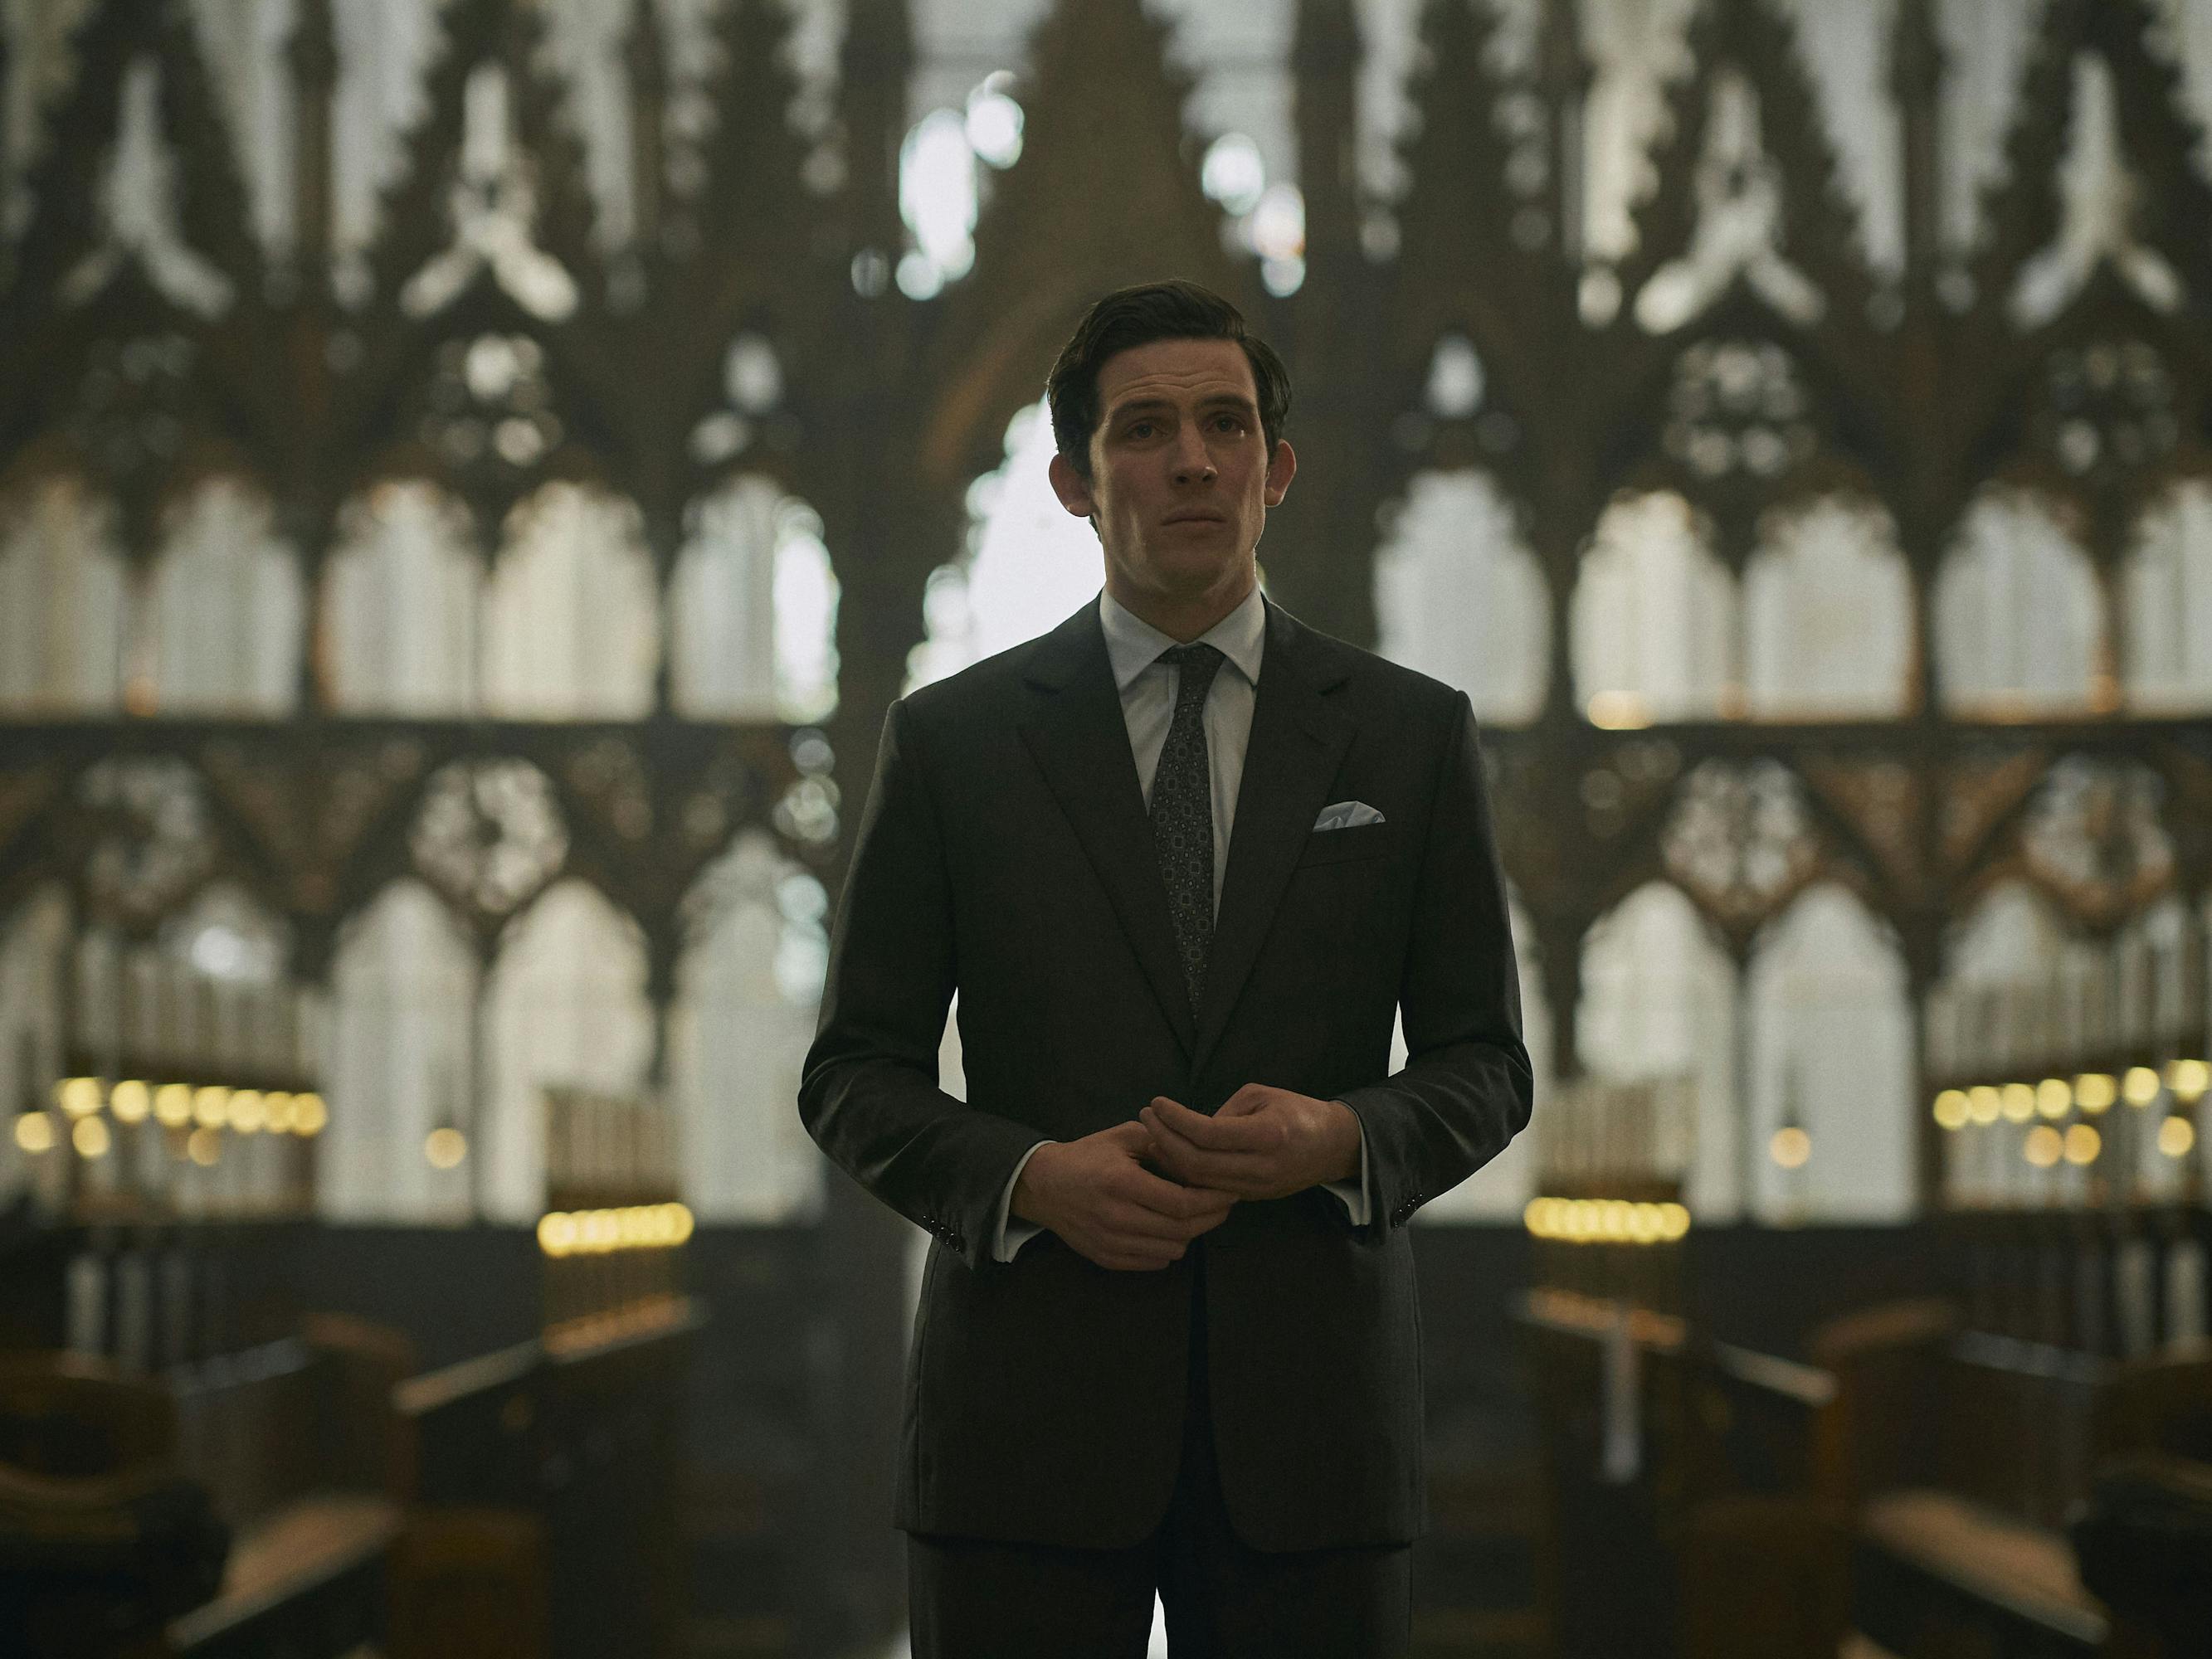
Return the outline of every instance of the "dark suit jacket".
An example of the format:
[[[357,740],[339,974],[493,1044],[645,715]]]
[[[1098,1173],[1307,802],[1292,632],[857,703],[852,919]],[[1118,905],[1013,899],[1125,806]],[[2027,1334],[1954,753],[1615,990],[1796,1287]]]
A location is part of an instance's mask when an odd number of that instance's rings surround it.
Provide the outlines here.
[[[1161,1522],[1176,1479],[1187,1387],[1192,1255],[1158,1273],[1102,1270],[1048,1232],[1003,1264],[990,1253],[997,1202],[1022,1153],[1042,1139],[1071,1140],[1130,1120],[1158,1093],[1210,1112],[1249,1081],[1346,1101],[1363,1121],[1374,1210],[1364,1229],[1319,1187],[1278,1200],[1243,1202],[1200,1241],[1220,1479],[1231,1519],[1248,1542],[1270,1551],[1402,1542],[1425,1529],[1419,1321],[1407,1218],[1496,1155],[1527,1121],[1533,1097],[1508,921],[1471,706],[1462,692],[1306,628],[1273,604],[1201,1012],[1193,1021],[1129,741],[1095,602],[1050,632],[894,704],[836,922],[818,1032],[805,1066],[799,1109],[820,1147],[874,1195],[933,1234],[913,1334],[895,1523],[909,1531],[1097,1548],[1133,1545]],[[969,1100],[939,1090],[939,1039],[956,987]],[[1354,798],[1381,811],[1384,823],[1314,833],[1322,807]],[[1386,1078],[1395,1015],[1402,1003],[1408,1065]]]

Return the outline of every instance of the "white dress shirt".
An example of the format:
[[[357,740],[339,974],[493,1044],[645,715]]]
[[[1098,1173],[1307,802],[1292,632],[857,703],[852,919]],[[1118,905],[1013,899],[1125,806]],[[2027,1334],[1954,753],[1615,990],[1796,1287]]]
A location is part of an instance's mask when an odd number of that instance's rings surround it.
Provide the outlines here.
[[[1212,800],[1214,902],[1218,912],[1266,641],[1267,621],[1263,599],[1256,585],[1243,601],[1198,639],[1220,651],[1226,660],[1212,678],[1201,714],[1207,744]],[[1152,783],[1176,705],[1181,671],[1158,658],[1179,642],[1138,617],[1102,589],[1098,605],[1109,660],[1119,694],[1143,797],[1148,811]],[[1014,1167],[998,1207],[993,1255],[999,1261],[1009,1261],[1041,1229],[1010,1213],[1013,1189],[1036,1147]],[[1364,1226],[1370,1217],[1366,1146],[1362,1125],[1358,1180],[1325,1183],[1345,1206],[1354,1225]]]

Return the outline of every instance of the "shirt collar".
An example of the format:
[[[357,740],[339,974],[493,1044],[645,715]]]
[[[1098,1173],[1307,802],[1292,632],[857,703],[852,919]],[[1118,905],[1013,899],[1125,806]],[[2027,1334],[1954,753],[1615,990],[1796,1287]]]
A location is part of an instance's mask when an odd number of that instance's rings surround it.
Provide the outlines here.
[[[1102,589],[1099,605],[1101,621],[1117,690],[1125,690],[1140,672],[1155,663],[1160,653],[1179,642],[1137,617]],[[1263,596],[1256,582],[1244,600],[1198,639],[1215,647],[1256,687],[1266,636],[1266,617]]]

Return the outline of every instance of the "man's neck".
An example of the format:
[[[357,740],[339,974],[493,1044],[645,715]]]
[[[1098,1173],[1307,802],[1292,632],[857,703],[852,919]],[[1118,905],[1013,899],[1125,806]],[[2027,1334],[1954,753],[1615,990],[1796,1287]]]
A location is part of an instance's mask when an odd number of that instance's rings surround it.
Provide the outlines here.
[[[1105,581],[1106,591],[1115,601],[1145,623],[1181,643],[1188,643],[1203,635],[1242,604],[1256,586],[1256,572],[1248,566],[1243,582],[1226,591],[1213,591],[1191,598],[1127,592],[1109,570]]]

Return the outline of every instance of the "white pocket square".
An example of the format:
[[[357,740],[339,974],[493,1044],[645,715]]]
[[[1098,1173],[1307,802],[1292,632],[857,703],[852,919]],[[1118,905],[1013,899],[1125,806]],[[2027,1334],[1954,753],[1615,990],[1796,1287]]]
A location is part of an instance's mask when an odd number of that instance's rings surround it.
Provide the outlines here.
[[[1363,802],[1349,800],[1329,805],[1322,809],[1312,827],[1315,831],[1332,830],[1385,822],[1384,817],[1379,811]]]

